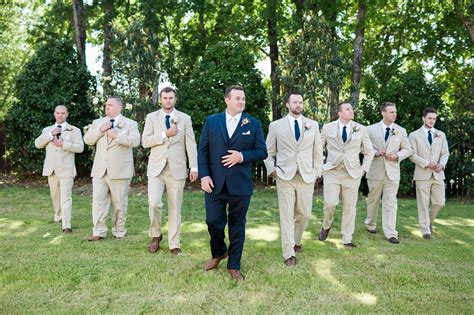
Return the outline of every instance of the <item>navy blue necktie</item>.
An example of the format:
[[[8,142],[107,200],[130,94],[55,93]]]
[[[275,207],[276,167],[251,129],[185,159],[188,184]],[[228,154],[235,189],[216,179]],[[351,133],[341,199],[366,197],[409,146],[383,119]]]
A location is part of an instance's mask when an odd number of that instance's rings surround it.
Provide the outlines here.
[[[166,128],[169,129],[171,127],[170,122],[170,115],[166,115],[165,117],[166,121],[165,119]]]
[[[432,136],[431,131],[428,131],[428,141],[431,146],[432,144]]]
[[[58,140],[60,138],[61,132],[60,132],[56,134]],[[62,128],[61,125],[57,125],[57,128],[61,129]]]
[[[295,118],[294,128],[296,141],[298,141],[300,137],[300,130],[299,125],[297,120]]]
[[[110,119],[111,126],[110,129],[113,129],[114,127],[114,125],[115,119]]]
[[[385,142],[387,141],[389,137],[390,127],[386,127],[385,138],[384,136]]]
[[[347,140],[347,133],[346,128],[348,127],[344,126],[343,125],[342,138],[343,142],[345,143]]]

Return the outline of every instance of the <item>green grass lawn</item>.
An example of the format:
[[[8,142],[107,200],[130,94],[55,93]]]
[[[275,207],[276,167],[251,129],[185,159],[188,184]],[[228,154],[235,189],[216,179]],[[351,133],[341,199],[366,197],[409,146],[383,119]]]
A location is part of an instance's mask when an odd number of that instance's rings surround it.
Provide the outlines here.
[[[304,252],[297,255],[298,265],[293,270],[286,267],[281,256],[276,192],[272,188],[254,193],[247,218],[247,235],[242,262],[242,271],[247,279],[238,285],[228,276],[224,263],[220,268],[206,273],[201,268],[210,255],[208,234],[205,222],[203,192],[187,192],[184,198],[182,236],[183,255],[174,258],[169,254],[165,226],[163,246],[157,254],[148,253],[148,215],[146,194],[130,196],[127,226],[129,235],[123,240],[114,240],[109,233],[105,241],[91,243],[86,241],[91,231],[91,196],[74,196],[73,224],[74,234],[63,235],[60,225],[51,223],[53,215],[47,188],[22,188],[2,187],[0,193],[0,314],[81,313],[284,313],[451,313],[474,313],[474,254],[473,250],[474,220],[472,204],[450,200],[440,214],[435,226],[434,239],[429,241],[423,240],[418,229],[415,200],[399,200],[398,228],[402,244],[389,244],[380,233],[373,235],[364,231],[365,198],[360,198],[354,240],[359,247],[354,249],[343,248],[340,243],[340,209],[337,213],[335,225],[327,242],[317,241],[317,233],[321,227],[322,201],[320,197],[315,197],[312,220],[304,237]]]

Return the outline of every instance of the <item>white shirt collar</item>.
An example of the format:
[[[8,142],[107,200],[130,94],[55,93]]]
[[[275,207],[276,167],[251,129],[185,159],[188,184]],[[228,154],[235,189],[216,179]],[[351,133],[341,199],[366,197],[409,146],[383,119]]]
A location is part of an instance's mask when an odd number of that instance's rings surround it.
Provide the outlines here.
[[[170,113],[169,114],[164,111],[162,111],[164,119],[165,117],[166,119],[166,115],[169,115],[171,120],[172,119],[173,119],[175,115],[176,111],[173,109],[174,110]]]
[[[243,113],[238,113],[237,115],[233,116],[231,116],[228,112],[227,114],[227,110],[226,112],[225,110],[226,120],[228,123],[231,119],[235,118],[237,122],[240,121],[242,114]]]
[[[389,125],[386,125],[383,121],[383,120],[381,121],[383,128],[383,129],[385,132],[387,127],[391,129],[393,129],[393,123]]]
[[[428,134],[428,131],[432,131],[430,132],[433,133],[435,132],[435,128],[427,129],[429,128],[427,128],[423,125],[422,127],[425,134]]]
[[[338,123],[339,127],[342,133],[342,130],[345,125],[347,127],[346,129],[348,133],[350,129],[351,131],[351,127],[352,121],[348,121],[350,122],[346,125],[343,124],[340,120],[339,118]]]

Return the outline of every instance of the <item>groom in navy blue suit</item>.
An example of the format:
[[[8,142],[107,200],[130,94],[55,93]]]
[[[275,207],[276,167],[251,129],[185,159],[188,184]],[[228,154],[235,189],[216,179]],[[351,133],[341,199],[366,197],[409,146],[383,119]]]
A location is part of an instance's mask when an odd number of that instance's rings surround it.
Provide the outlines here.
[[[212,258],[207,262],[204,268],[206,271],[217,268],[221,260],[229,257],[227,268],[231,276],[237,281],[242,280],[243,276],[240,272],[240,264],[245,238],[245,231],[246,215],[253,190],[251,167],[252,163],[265,159],[267,155],[266,145],[260,121],[243,112],[245,108],[245,94],[243,88],[239,86],[232,86],[226,89],[224,97],[227,106],[225,112],[209,116],[206,120],[201,135],[198,152],[198,171],[201,182],[201,187],[205,192],[206,221],[211,239],[210,242]],[[225,225],[229,223],[229,248],[225,242]]]

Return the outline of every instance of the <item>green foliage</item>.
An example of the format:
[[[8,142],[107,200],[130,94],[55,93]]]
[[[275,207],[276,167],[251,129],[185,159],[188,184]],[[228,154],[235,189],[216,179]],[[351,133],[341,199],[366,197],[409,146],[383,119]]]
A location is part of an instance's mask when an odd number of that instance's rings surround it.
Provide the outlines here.
[[[44,150],[37,150],[34,145],[34,139],[40,135],[43,128],[54,123],[53,111],[56,105],[63,104],[67,106],[69,111],[68,122],[81,129],[91,121],[94,117],[92,109],[88,103],[88,92],[95,87],[94,81],[84,65],[80,64],[76,53],[71,44],[65,40],[51,39],[41,45],[16,79],[16,96],[18,100],[8,112],[5,118],[6,138],[8,146],[7,155],[14,169],[30,172],[40,171],[44,157]],[[90,158],[87,151],[76,156],[76,163],[79,171],[88,171],[90,166]]]
[[[178,99],[177,108],[185,112],[191,116],[193,120],[193,126],[196,134],[196,138],[199,139],[200,132],[206,117],[209,115],[221,112],[225,109],[224,98],[224,91],[226,87],[237,84],[242,86],[245,90],[246,96],[246,112],[261,120],[264,127],[268,126],[269,120],[268,115],[269,107],[265,88],[263,85],[261,75],[254,65],[256,61],[244,43],[234,42],[220,42],[209,47],[204,56],[194,70],[189,81],[182,82],[178,87]]]

